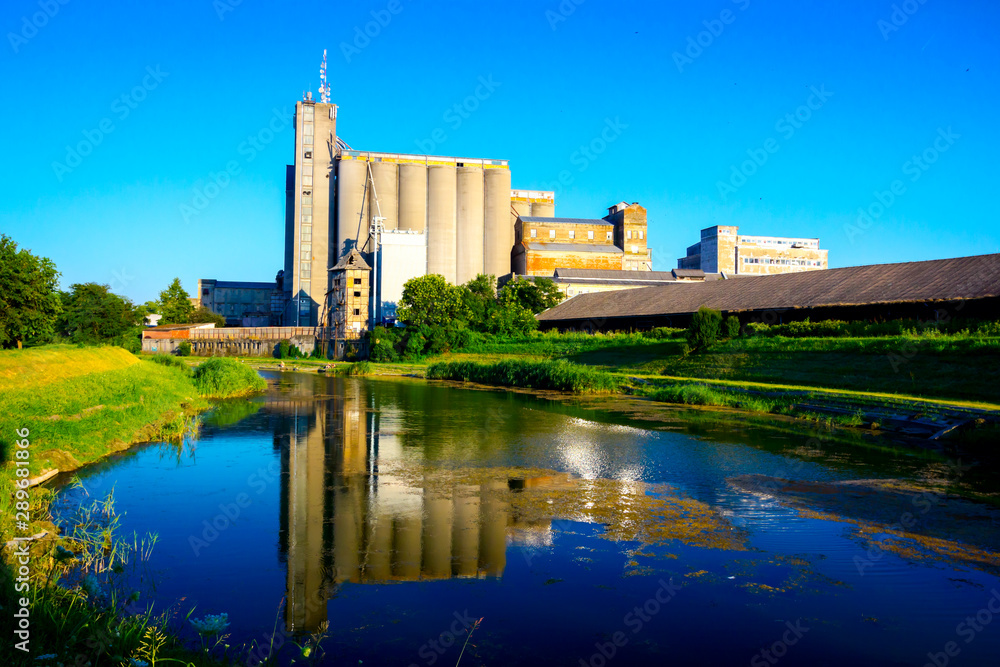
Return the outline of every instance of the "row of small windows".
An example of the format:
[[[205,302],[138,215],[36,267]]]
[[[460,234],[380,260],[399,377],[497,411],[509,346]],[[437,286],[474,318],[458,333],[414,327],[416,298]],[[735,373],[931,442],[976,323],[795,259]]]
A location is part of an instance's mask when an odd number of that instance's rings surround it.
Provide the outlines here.
[[[817,267],[821,266],[821,262],[813,260],[791,259],[757,258],[751,257],[743,257],[743,264],[750,264],[775,265]]]
[[[568,230],[568,239],[576,239],[576,230]],[[587,230],[587,238],[592,241],[595,237],[595,232],[592,230]],[[556,229],[549,229],[549,239],[556,239]],[[530,231],[530,238],[537,238],[537,229],[532,228]],[[609,231],[606,233],[608,241],[612,239],[612,232]]]
[[[818,241],[790,240],[752,238],[742,237],[739,242],[746,243],[753,243],[762,245],[775,246],[779,245],[784,246],[796,246],[818,248]]]

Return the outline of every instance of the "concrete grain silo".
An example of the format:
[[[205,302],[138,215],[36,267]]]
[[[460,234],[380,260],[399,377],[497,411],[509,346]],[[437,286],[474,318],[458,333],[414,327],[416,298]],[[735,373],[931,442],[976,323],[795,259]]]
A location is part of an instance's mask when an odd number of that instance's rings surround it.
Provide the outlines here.
[[[433,165],[428,168],[428,183],[427,274],[442,274],[452,285],[457,283],[457,172],[455,167],[439,165]]]
[[[485,169],[484,236],[484,273],[498,277],[511,272],[510,263],[511,251],[514,241],[514,225],[511,219],[511,204],[510,195],[511,175],[509,169]]]
[[[485,231],[484,218],[485,192],[484,169],[477,167],[459,167],[457,171],[457,227],[456,240],[457,250],[456,258],[457,262],[456,283],[463,284],[473,279],[479,274],[483,272]]]
[[[530,215],[533,217],[554,217],[555,213],[555,206],[553,201],[533,201],[531,204],[531,211]]]
[[[368,205],[368,183],[367,163],[360,160],[339,160],[338,164],[336,185],[337,229],[336,243],[334,256],[336,261],[354,247],[363,247],[371,217]],[[359,237],[363,240],[359,243]]]
[[[385,230],[395,230],[398,226],[398,166],[395,162],[373,161],[370,162],[374,186],[369,192],[369,205],[372,215],[377,215],[379,211],[384,219]],[[378,207],[376,207],[376,195],[378,199]],[[369,226],[371,221],[369,216]]]
[[[399,170],[398,206],[399,212],[398,229],[425,232],[426,226],[428,193],[427,188],[427,168],[424,164],[400,163]]]

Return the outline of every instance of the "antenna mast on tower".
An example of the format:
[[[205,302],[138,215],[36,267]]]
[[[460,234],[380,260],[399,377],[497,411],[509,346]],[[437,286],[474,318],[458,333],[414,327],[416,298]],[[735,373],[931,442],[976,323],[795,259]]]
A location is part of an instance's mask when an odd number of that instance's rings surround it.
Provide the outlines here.
[[[324,49],[320,72],[320,79],[321,81],[319,89],[321,103],[325,104],[330,102],[330,87],[327,81],[327,50]]]

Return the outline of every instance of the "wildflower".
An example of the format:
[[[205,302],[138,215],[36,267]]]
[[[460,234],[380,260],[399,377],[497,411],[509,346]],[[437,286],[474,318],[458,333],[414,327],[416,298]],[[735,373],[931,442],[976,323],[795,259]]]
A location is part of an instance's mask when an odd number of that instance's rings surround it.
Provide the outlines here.
[[[212,635],[221,633],[230,625],[227,612],[216,615],[207,615],[201,619],[191,619],[191,623],[200,634],[207,635]]]

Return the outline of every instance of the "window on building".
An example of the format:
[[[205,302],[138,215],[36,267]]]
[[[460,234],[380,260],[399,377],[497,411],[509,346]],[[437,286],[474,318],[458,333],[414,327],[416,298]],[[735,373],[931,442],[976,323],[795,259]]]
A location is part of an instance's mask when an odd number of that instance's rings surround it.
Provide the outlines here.
[[[532,238],[536,238],[537,236],[537,230],[535,229],[531,229],[530,232],[530,237]]]
[[[306,150],[304,153],[304,157],[307,159],[311,159],[312,157],[312,150]]]
[[[356,308],[354,310],[354,314],[355,316],[359,316],[360,314],[360,309]]]
[[[630,230],[629,229],[626,233],[626,238],[629,240],[633,239],[632,238],[632,231]]]
[[[362,282],[361,278],[354,278],[353,280],[353,284],[356,285],[360,285],[363,283]]]
[[[632,245],[631,248],[631,252],[636,253],[638,253],[638,246],[636,245]]]
[[[644,232],[640,230],[638,233],[638,237],[641,241],[644,237]]]
[[[354,297],[361,297],[361,292],[359,291],[354,291],[353,294]]]
[[[594,238],[594,231],[592,230],[590,230],[586,233],[588,233],[588,238],[589,240],[593,240]]]
[[[555,239],[556,235],[556,233],[555,229],[551,229],[550,231],[549,229],[549,238],[551,239]]]
[[[608,240],[612,240],[612,232],[610,231],[609,230],[606,234],[607,241]]]
[[[571,239],[575,239],[575,230],[569,230],[569,238]]]

